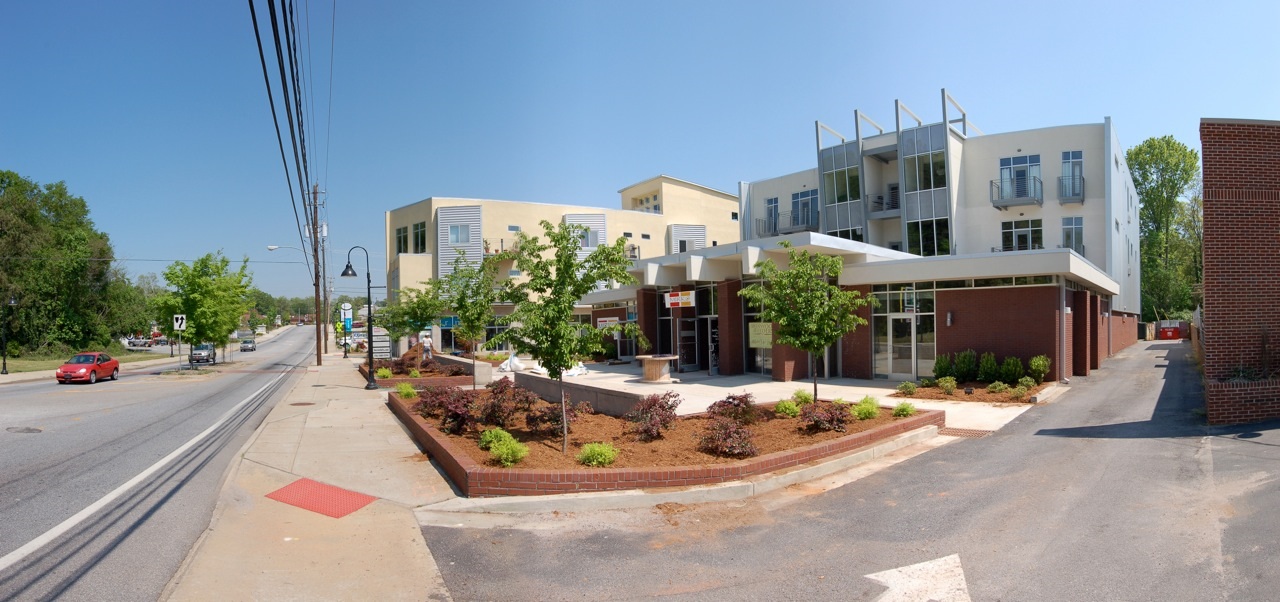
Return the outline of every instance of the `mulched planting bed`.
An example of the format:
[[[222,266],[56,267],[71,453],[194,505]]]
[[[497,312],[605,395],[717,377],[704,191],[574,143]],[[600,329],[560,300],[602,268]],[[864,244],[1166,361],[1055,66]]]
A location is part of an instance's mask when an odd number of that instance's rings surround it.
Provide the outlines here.
[[[970,382],[958,386],[953,394],[948,395],[936,387],[918,387],[912,395],[904,395],[900,393],[893,393],[889,397],[915,399],[978,402],[1001,404],[1025,404],[1030,402],[1031,398],[1054,383],[1050,382],[1043,383],[1028,391],[1026,395],[1020,399],[1013,399],[1007,391],[1000,393],[993,393],[986,390],[987,383],[975,382]],[[971,395],[965,393],[965,387],[972,387],[974,391]]]

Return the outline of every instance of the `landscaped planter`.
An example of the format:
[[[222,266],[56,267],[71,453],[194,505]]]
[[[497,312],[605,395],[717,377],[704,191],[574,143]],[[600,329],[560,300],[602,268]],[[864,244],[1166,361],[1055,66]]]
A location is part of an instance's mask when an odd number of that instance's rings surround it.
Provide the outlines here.
[[[388,388],[394,388],[400,383],[409,383],[417,389],[421,389],[430,386],[452,386],[470,388],[472,384],[472,376],[468,375],[458,376],[437,376],[413,378],[406,376],[394,376],[387,378],[375,378],[376,383],[381,387]],[[358,369],[364,379],[368,379],[367,367],[360,365]],[[480,382],[479,387],[484,385]]]
[[[807,446],[725,464],[698,466],[641,468],[586,468],[570,470],[541,470],[492,467],[478,464],[452,441],[411,409],[416,402],[407,403],[392,391],[388,396],[388,405],[427,453],[435,459],[466,497],[486,497],[516,495],[541,495],[563,493],[704,485],[734,481],[789,468],[847,452],[911,431],[931,425],[941,427],[945,425],[945,415],[942,411],[918,410],[916,415],[898,420],[884,426]]]

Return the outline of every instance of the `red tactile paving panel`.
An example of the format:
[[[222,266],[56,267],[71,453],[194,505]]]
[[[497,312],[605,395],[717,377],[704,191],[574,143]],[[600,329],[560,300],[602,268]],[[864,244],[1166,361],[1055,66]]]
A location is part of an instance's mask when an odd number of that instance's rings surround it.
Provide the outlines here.
[[[341,518],[375,501],[378,498],[303,478],[266,495],[268,498],[335,518]]]

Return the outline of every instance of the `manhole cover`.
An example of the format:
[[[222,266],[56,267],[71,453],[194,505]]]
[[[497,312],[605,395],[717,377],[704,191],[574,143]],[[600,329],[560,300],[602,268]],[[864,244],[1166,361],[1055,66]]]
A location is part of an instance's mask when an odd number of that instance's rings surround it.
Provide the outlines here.
[[[6,430],[11,433],[26,434],[30,434],[41,433],[43,429],[31,427],[8,427]]]
[[[296,403],[292,403],[289,405],[294,406],[311,406],[315,405],[314,403],[310,402],[298,402]]]

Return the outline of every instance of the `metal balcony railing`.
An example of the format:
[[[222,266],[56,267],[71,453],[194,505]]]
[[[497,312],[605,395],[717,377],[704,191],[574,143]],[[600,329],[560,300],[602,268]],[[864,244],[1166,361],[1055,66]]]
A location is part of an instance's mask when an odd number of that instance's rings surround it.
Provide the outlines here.
[[[1042,244],[1024,244],[1020,245],[1016,244],[1010,244],[1008,245],[1003,245],[995,247],[991,247],[991,252],[1008,252],[1028,250],[1039,250],[1044,248]]]
[[[1085,247],[1082,243],[1081,245],[1058,245],[1058,248],[1066,248],[1074,250],[1078,254],[1085,257]]]
[[[1083,176],[1062,176],[1058,178],[1059,184],[1059,197],[1060,203],[1076,202],[1083,203],[1085,196],[1085,180]]]
[[[779,212],[776,219],[766,218],[756,218],[755,223],[756,237],[768,237],[800,231],[819,231],[819,220],[816,211],[806,212],[788,212]]]
[[[893,211],[900,209],[900,196],[897,188],[891,190],[890,194],[886,198],[886,195],[877,195],[871,204],[871,212]]]
[[[518,247],[518,238],[500,238],[498,239],[483,239],[483,250],[486,255],[499,253],[505,251],[515,251]]]
[[[626,258],[629,259],[635,260],[640,258],[640,250],[638,245],[634,244],[629,244],[626,248]]]
[[[998,209],[1004,209],[1008,207],[1034,204],[1043,206],[1043,199],[1042,180],[1037,177],[1028,177],[1024,178],[990,180],[991,203]]]

